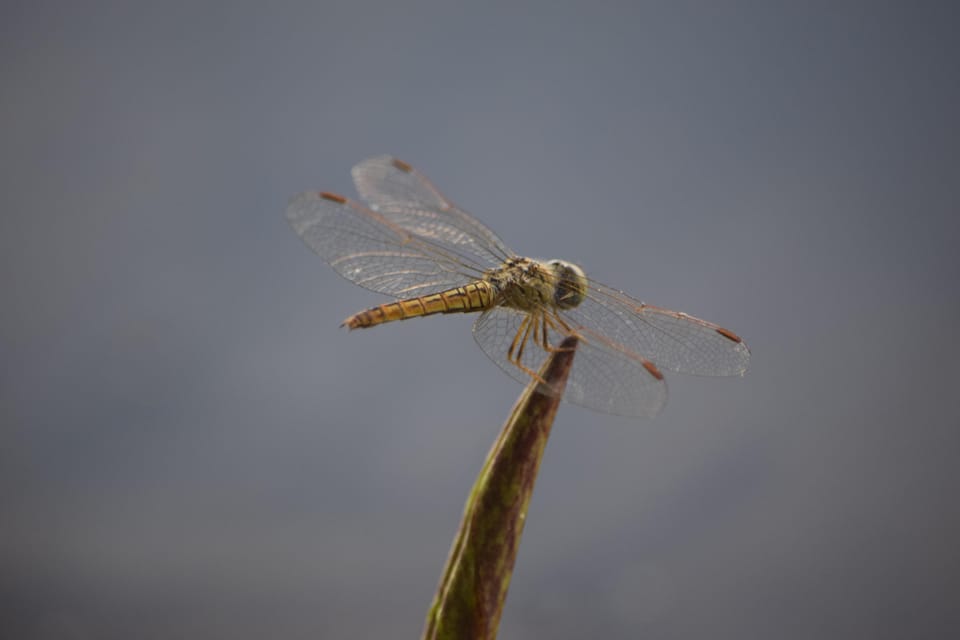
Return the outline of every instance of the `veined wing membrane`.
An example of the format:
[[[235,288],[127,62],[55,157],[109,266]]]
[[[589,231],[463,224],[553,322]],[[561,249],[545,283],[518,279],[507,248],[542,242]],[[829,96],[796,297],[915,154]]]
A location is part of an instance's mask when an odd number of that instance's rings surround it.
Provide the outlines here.
[[[478,220],[452,203],[422,174],[405,163],[389,156],[380,156],[360,163],[353,168],[352,175],[359,195],[374,210],[392,222],[416,235],[434,240],[457,248],[459,253],[464,254],[490,267],[495,267],[514,255],[492,231]]]
[[[645,304],[621,292],[591,281],[586,299],[577,307],[563,312],[563,317],[589,341],[589,332],[596,332],[623,348],[650,360],[660,368],[680,373],[717,376],[743,375],[746,371],[750,355],[747,347],[736,335],[719,326],[689,315]]]
[[[667,399],[667,388],[662,376],[657,370],[637,354],[621,349],[601,335],[586,328],[576,334],[581,337],[563,396],[565,401],[598,411],[623,416],[653,416],[661,410]],[[473,326],[474,338],[487,356],[509,375],[524,384],[530,383],[530,376],[509,359],[508,352],[526,314],[506,307],[496,307],[483,313]],[[531,337],[526,341],[520,360],[528,370],[539,371],[548,354],[536,339]],[[551,346],[559,344],[563,337],[555,330],[548,329]]]
[[[305,192],[293,198],[285,215],[296,232],[310,248],[331,265],[340,275],[365,288],[399,298],[413,297],[467,284],[481,277],[486,266],[459,253],[460,247],[429,237],[424,237],[400,226],[354,201],[332,194],[320,192]]]

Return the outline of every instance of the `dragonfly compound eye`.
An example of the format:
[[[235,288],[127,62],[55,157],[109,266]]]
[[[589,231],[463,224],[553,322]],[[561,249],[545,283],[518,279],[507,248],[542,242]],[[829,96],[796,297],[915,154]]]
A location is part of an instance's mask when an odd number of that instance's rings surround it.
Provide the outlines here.
[[[584,272],[580,267],[571,263],[559,260],[552,260],[547,264],[551,265],[556,281],[554,292],[554,302],[560,309],[569,309],[577,307],[585,298],[587,290],[587,280]]]

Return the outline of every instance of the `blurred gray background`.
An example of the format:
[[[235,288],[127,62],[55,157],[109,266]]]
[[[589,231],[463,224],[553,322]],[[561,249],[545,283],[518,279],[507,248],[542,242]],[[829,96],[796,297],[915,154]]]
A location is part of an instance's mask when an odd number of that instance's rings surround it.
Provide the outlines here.
[[[6,2],[0,19],[1,311],[0,318],[0,636],[7,638],[417,638],[473,478],[521,388],[484,357],[471,338],[469,316],[431,318],[350,334],[337,326],[346,315],[385,300],[343,280],[303,246],[282,218],[289,197],[311,187],[353,194],[348,169],[365,157],[390,152],[415,165],[522,254],[578,261],[592,276],[655,304],[706,317],[744,335],[754,356],[743,380],[670,377],[671,403],[655,420],[629,420],[563,406],[543,463],[501,628],[501,638],[939,638],[960,626],[960,404],[958,252],[960,52],[952,3],[482,3],[353,1],[256,3]]]

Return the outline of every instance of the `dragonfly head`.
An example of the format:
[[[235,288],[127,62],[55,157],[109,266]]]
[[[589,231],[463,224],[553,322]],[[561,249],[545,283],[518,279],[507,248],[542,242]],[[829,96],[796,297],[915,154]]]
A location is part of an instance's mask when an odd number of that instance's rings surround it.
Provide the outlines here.
[[[556,281],[556,285],[554,289],[554,302],[560,309],[569,309],[577,307],[586,297],[587,289],[587,279],[583,270],[577,265],[561,260],[551,260],[546,263],[551,270]]]

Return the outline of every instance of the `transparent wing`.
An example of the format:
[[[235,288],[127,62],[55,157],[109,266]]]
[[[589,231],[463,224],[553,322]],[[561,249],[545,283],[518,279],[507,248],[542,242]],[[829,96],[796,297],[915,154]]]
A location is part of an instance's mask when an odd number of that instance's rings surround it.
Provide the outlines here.
[[[685,314],[645,304],[621,292],[591,281],[586,298],[578,307],[561,312],[562,317],[589,341],[591,334],[596,334],[616,345],[620,349],[638,354],[652,361],[660,368],[686,374],[721,376],[743,375],[748,368],[750,352],[745,343],[733,333],[717,325]]]
[[[428,179],[409,165],[389,156],[380,156],[360,163],[353,168],[352,175],[358,192],[371,208],[393,223],[414,235],[429,239],[454,249],[458,253],[495,267],[514,255],[492,231],[474,217],[460,209],[440,193]]]
[[[417,233],[356,202],[337,195],[323,192],[305,192],[295,197],[287,208],[286,217],[296,232],[310,248],[330,264],[342,276],[367,289],[397,297],[412,297],[466,284],[479,278],[490,264],[481,263],[477,258],[463,252],[461,244],[453,243],[443,238]]]
[[[667,388],[661,374],[638,354],[623,350],[592,330],[586,330],[579,334],[583,338],[578,347],[563,398],[572,403],[606,413],[625,416],[653,416],[661,410],[667,399]],[[473,332],[475,339],[486,355],[510,376],[525,384],[531,381],[531,377],[508,359],[508,352],[526,314],[506,307],[497,307],[483,313],[474,325]],[[530,370],[539,371],[547,355],[546,351],[531,338],[526,342],[521,361]],[[563,336],[552,330],[548,333],[552,346],[558,345]]]

